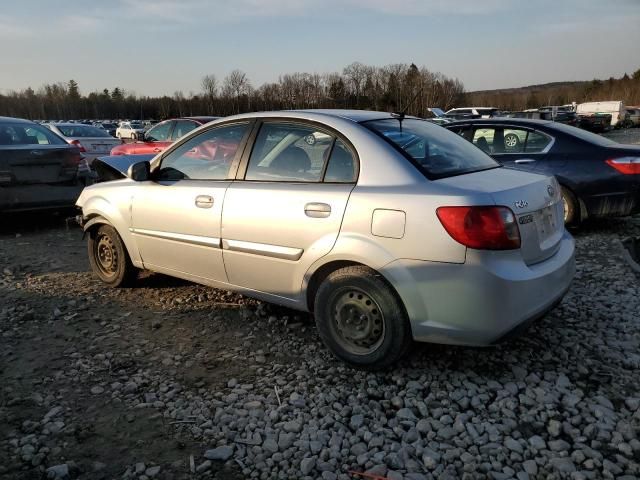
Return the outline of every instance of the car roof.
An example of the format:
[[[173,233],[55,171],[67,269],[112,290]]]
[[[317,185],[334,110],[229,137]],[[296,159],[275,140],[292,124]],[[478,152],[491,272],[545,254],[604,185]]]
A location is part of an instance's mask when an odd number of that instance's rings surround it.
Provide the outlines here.
[[[189,120],[193,120],[200,123],[207,123],[220,118],[222,118],[218,116],[191,116],[187,117],[182,117],[176,118],[176,120],[185,119]]]
[[[447,124],[447,127],[459,125],[467,125],[472,124],[476,125],[491,124],[506,124],[513,125],[528,126],[532,128],[544,125],[548,126],[554,122],[548,120],[526,119],[516,118],[495,117],[490,119],[468,119],[455,121]]]
[[[52,125],[57,126],[68,126],[79,127],[77,126],[84,127],[93,127],[93,125],[81,123],[72,123],[67,122],[63,123],[57,123]]]
[[[20,118],[10,117],[0,116],[0,122],[22,123],[36,123],[29,120]]]
[[[346,120],[357,123],[374,120],[394,118],[391,113],[385,112],[362,110],[330,109],[306,109],[304,110],[286,110],[270,111],[252,112],[235,115],[231,117],[221,117],[218,121],[223,121],[250,118],[263,117],[277,117],[301,119],[321,122],[329,118]],[[416,117],[406,116],[405,119],[416,119],[423,120]]]

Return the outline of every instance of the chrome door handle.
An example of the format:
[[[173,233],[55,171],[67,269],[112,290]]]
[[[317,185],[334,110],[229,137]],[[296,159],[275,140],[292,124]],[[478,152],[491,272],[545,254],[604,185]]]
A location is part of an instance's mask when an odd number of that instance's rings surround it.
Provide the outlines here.
[[[308,217],[315,218],[325,218],[329,216],[331,212],[331,208],[330,205],[323,203],[307,203],[304,208],[305,213]]]
[[[514,161],[514,163],[518,164],[522,164],[533,163],[537,161],[533,159],[532,159],[518,159]]]
[[[195,205],[199,208],[212,208],[214,201],[213,197],[205,195],[200,195],[196,197],[195,201]]]

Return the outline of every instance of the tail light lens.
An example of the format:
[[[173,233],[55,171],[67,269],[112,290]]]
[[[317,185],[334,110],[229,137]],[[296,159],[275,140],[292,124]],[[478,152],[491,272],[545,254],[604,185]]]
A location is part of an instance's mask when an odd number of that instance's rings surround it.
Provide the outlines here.
[[[77,140],[73,140],[69,143],[77,147],[80,151],[81,152],[86,152],[86,150],[79,140],[75,139]]]
[[[520,248],[521,243],[520,234],[515,215],[508,207],[500,206],[448,206],[438,208],[436,212],[439,219],[445,229],[454,240],[470,248],[485,250],[507,250]]]
[[[615,169],[619,172],[626,175],[635,175],[640,174],[640,157],[620,157],[622,158],[617,158],[606,160],[606,163]]]

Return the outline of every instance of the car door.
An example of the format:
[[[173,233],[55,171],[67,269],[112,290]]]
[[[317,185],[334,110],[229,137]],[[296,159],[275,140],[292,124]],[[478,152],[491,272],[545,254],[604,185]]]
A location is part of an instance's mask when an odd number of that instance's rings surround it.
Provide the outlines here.
[[[245,288],[296,301],[302,301],[299,294],[304,274],[317,259],[329,253],[337,238],[348,198],[355,184],[358,166],[356,153],[346,140],[325,128],[299,121],[267,120],[260,126],[252,150],[248,149],[239,171],[237,180],[227,190],[222,218],[222,239],[223,255],[229,283]]]
[[[135,154],[156,154],[165,150],[168,146],[172,144],[171,134],[175,124],[175,120],[167,120],[156,125],[147,131],[144,136],[144,142],[136,142],[133,147]]]
[[[152,181],[145,182],[137,189],[132,201],[132,230],[145,268],[206,283],[225,282],[226,278],[221,249],[221,216],[226,191],[237,168],[238,157],[249,133],[251,122],[246,121],[216,126],[178,143],[162,157],[158,166],[152,173]],[[233,152],[219,148],[221,144],[228,145],[235,142],[236,148]]]
[[[541,137],[533,130],[516,126],[483,124],[474,126],[471,142],[505,166],[533,172],[538,168],[536,163],[544,157],[543,148],[537,148],[540,142]]]

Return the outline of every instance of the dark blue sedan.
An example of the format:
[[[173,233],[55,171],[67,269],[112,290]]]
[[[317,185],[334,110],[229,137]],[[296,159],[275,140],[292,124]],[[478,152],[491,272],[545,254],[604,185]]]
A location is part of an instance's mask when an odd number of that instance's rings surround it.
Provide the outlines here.
[[[624,216],[640,212],[640,145],[621,144],[581,129],[550,121],[515,119],[468,119],[443,126],[460,135],[506,166],[555,176],[562,187],[565,210],[565,224],[576,225],[589,217]]]

